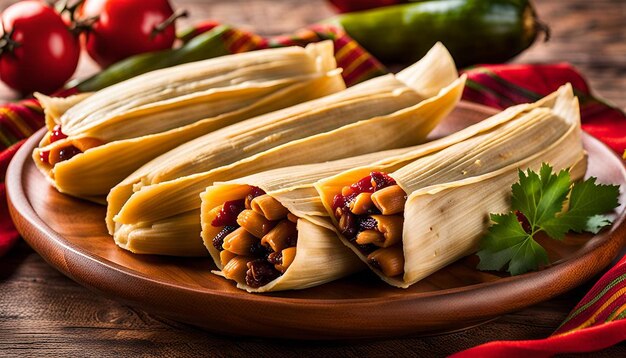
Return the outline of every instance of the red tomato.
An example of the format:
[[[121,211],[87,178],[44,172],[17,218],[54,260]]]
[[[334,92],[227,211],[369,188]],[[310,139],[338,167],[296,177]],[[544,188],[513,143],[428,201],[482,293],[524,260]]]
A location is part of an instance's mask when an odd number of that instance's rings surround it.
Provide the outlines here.
[[[135,54],[171,48],[175,40],[175,26],[173,22],[162,30],[156,28],[174,14],[172,8],[167,0],[86,0],[81,10],[80,20],[89,22],[88,18],[97,18],[86,34],[86,47],[89,54],[97,63],[104,67]]]
[[[62,19],[53,9],[41,2],[32,0],[17,3],[7,8],[1,16],[5,31],[3,35],[3,46],[0,58],[0,78],[10,87],[24,93],[38,91],[49,93],[61,87],[72,75],[76,69],[80,54],[79,42],[76,36],[70,32]]]

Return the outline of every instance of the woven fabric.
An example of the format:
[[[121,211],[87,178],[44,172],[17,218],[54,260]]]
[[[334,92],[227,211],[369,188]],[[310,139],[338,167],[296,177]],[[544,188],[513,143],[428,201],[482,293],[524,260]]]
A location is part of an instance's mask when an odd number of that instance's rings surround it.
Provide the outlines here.
[[[553,335],[568,335],[573,332],[590,327],[625,318],[626,314],[626,258],[624,258],[595,284],[594,286],[581,301],[572,311]]]
[[[33,99],[29,99],[14,103],[10,103],[0,106],[0,151],[4,150],[20,140],[28,137],[43,126],[44,122],[42,110],[37,101]],[[4,172],[2,172],[2,179],[4,176]]]
[[[266,39],[266,42],[262,43],[262,47],[303,46],[309,43],[327,40],[332,40],[334,44],[334,48],[337,65],[343,69],[342,75],[344,80],[348,86],[361,82],[386,73],[386,69],[382,64],[339,28],[331,25],[320,25],[312,26],[306,29],[296,32],[293,36],[279,36]]]

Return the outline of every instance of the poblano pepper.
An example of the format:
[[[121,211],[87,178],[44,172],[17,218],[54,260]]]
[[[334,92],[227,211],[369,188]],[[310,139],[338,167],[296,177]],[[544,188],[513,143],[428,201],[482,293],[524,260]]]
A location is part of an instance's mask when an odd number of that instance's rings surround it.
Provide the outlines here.
[[[411,63],[422,57],[435,42],[440,41],[449,49],[459,67],[482,63],[497,63],[506,61],[529,47],[541,31],[548,29],[538,19],[529,0],[427,0],[339,15],[324,22],[339,25],[354,39],[377,58],[388,63]]]

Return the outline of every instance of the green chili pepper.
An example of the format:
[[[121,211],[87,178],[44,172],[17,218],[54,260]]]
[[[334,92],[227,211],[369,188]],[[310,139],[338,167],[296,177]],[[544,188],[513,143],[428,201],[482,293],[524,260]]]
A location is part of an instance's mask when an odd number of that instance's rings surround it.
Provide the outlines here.
[[[222,39],[222,35],[231,28],[222,25],[195,37],[178,49],[173,49],[136,55],[112,65],[106,69],[91,77],[76,84],[76,88],[81,92],[85,92],[96,91],[114,84],[147,72],[180,64],[212,58],[229,54],[231,54],[226,48]]]
[[[367,11],[343,14],[324,22],[342,26],[347,33],[377,58],[387,63],[412,63],[421,58],[436,41],[441,41],[450,51],[459,67],[482,63],[494,63],[503,62],[518,54],[531,45],[541,30],[545,31],[548,38],[548,28],[538,21],[534,9],[528,0],[427,0],[412,3],[379,8]]]

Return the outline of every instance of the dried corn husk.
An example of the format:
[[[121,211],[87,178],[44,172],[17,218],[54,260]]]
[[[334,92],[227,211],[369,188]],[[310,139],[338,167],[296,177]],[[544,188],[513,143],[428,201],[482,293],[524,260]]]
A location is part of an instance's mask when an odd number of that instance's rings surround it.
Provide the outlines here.
[[[113,189],[108,197],[107,225],[121,247],[128,247],[127,235],[132,229],[119,229],[125,225],[144,229],[154,222],[199,209],[198,195],[215,181],[223,181],[282,166],[320,162],[381,150],[408,146],[421,142],[438,122],[450,112],[460,98],[465,78],[458,78],[451,57],[440,43],[434,47],[424,59],[396,76],[388,75],[368,81],[337,94],[252,119],[212,133],[181,146],[147,164]],[[190,240],[196,240],[200,226],[195,233],[190,232]]]
[[[307,48],[293,47],[233,55],[178,66],[151,72],[106,88],[92,95],[60,99],[38,96],[46,112],[46,123],[49,131],[57,124],[61,124],[63,132],[68,135],[67,139],[51,143],[46,135],[33,155],[38,166],[61,192],[101,202],[112,187],[153,158],[189,140],[245,119],[344,90],[345,86],[334,61],[332,42],[310,44]],[[80,138],[95,138],[103,144],[87,150],[83,153],[52,166],[39,160],[39,152],[61,146],[65,146]]]
[[[121,227],[118,235],[122,241],[118,244],[133,252],[139,253],[166,252],[173,256],[206,256],[206,250],[200,240],[191,240],[185,239],[187,234],[191,231],[198,232],[198,219],[200,215],[200,209],[194,211],[175,216],[167,219],[150,223],[150,225],[134,227],[126,226]],[[131,229],[126,233],[121,231],[127,229]],[[175,242],[174,246],[171,241]]]
[[[33,94],[37,99],[44,110],[45,120],[46,127],[50,130],[56,125],[60,123],[60,119],[63,114],[72,107],[76,105],[83,100],[91,96],[94,92],[90,92],[86,93],[82,93],[65,97],[51,97],[38,93]]]
[[[448,147],[410,162],[357,168],[320,181],[316,185],[325,207],[331,212],[332,197],[341,191],[342,187],[355,182],[373,171],[387,171],[408,195],[404,213],[404,223],[402,240],[405,263],[403,279],[388,278],[377,269],[372,268],[383,280],[395,286],[406,287],[476,249],[478,241],[487,228],[489,212],[504,212],[509,206],[510,185],[515,182],[518,168],[538,168],[542,162],[549,162],[557,169],[571,167],[573,178],[581,177],[585,170],[585,156],[582,146],[578,103],[569,85],[535,104],[514,107],[448,138],[457,138],[480,127],[491,128]],[[365,257],[342,236],[343,241],[365,262]]]

